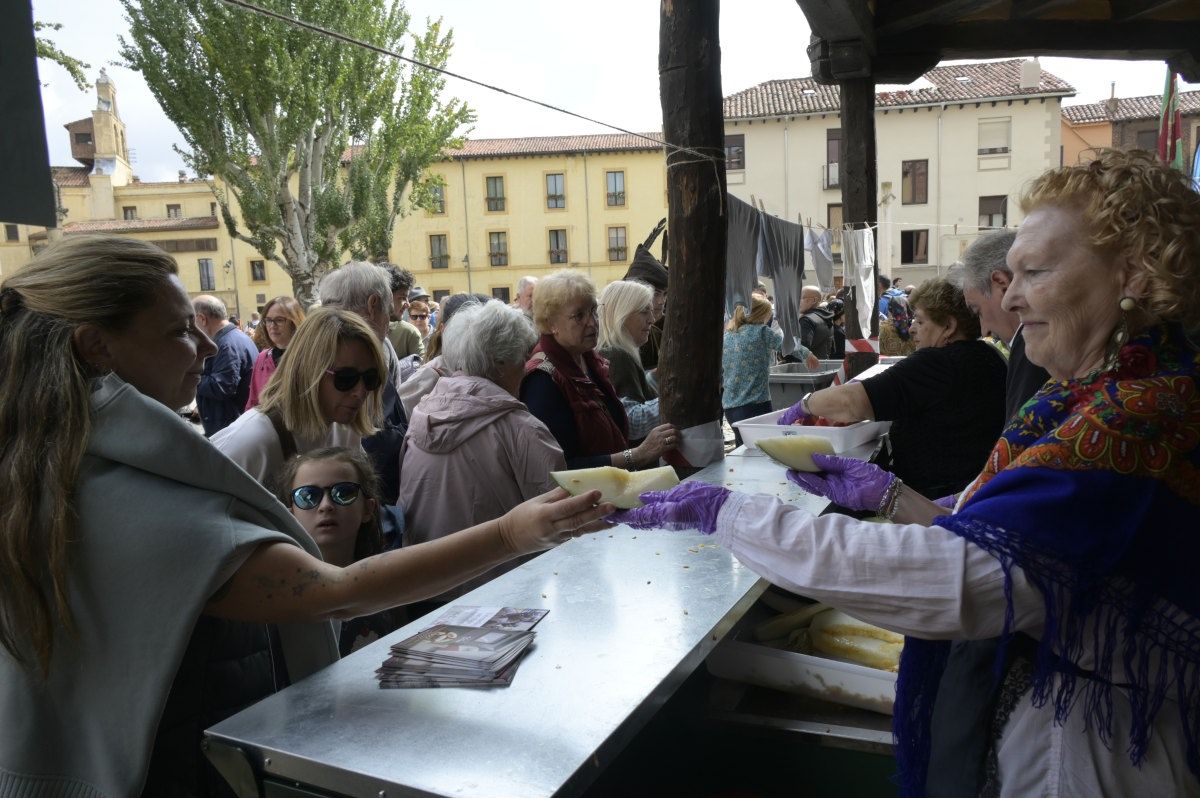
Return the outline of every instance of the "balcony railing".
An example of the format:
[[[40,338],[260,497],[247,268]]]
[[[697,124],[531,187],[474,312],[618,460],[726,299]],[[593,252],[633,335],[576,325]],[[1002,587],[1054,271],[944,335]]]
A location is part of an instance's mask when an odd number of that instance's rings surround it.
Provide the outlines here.
[[[626,260],[627,254],[627,246],[615,246],[608,248],[608,256],[610,261],[622,261]]]
[[[489,212],[505,211],[505,198],[501,196],[502,197],[487,197],[486,202],[486,207]]]
[[[832,163],[827,163],[821,166],[822,184],[822,188],[826,190],[835,189],[840,187],[839,176],[839,163],[836,162]]]
[[[506,250],[494,250],[489,253],[490,265],[494,267],[499,266],[508,266],[508,259]]]
[[[625,206],[625,192],[622,191],[607,192],[607,206]]]
[[[568,253],[566,249],[551,249],[549,252],[550,263],[555,264],[566,263],[568,259]]]
[[[429,258],[430,262],[431,268],[436,269],[441,269],[448,268],[449,258],[448,254],[443,255],[434,255]]]

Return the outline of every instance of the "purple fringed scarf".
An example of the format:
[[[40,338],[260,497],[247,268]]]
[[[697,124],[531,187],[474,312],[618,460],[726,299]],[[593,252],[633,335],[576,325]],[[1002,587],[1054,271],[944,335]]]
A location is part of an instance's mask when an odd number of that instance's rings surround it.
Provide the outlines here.
[[[1047,383],[1006,429],[959,513],[934,522],[995,555],[1004,566],[1007,607],[999,663],[1012,626],[1011,569],[1016,565],[1045,598],[1045,628],[1037,650],[1031,699],[1038,708],[1052,701],[1057,723],[1079,710],[1107,745],[1112,740],[1112,680],[1127,684],[1133,720],[1127,753],[1135,767],[1143,762],[1155,716],[1168,698],[1178,706],[1186,736],[1188,768],[1200,778],[1200,583],[1195,574],[1200,553],[1200,354],[1179,329],[1159,328],[1133,340],[1121,350],[1118,369],[1089,380]],[[929,757],[932,708],[950,644],[908,638],[901,660],[894,719],[902,795],[923,796]],[[1081,662],[1094,678],[1081,677]]]

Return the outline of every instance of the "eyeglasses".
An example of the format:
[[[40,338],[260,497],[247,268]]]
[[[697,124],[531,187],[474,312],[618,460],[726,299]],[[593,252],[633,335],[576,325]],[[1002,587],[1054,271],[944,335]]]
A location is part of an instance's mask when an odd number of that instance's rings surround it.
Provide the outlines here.
[[[294,505],[302,510],[312,510],[320,505],[326,492],[334,504],[341,506],[349,506],[357,501],[361,492],[361,486],[354,482],[340,482],[327,487],[312,485],[306,485],[298,487],[291,492],[291,498]]]
[[[348,392],[354,389],[361,380],[367,391],[375,391],[381,383],[380,375],[376,369],[372,368],[361,372],[355,369],[347,367],[338,369],[327,369],[325,373],[333,377],[333,387],[340,392]]]
[[[429,314],[418,314],[416,315],[410,314],[410,319],[415,320],[424,320],[429,318]]]
[[[594,320],[598,319],[599,311],[599,306],[593,306],[589,311],[581,311],[571,314],[566,318],[574,324],[579,324],[584,322],[588,318]]]
[[[286,317],[268,317],[263,320],[266,325],[273,326],[282,326],[292,320]]]

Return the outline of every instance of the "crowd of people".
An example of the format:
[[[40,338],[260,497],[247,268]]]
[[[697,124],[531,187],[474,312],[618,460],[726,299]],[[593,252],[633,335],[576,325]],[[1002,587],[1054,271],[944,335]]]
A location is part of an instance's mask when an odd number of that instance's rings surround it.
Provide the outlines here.
[[[285,296],[270,300],[242,331],[216,296],[187,296],[172,257],[148,242],[83,234],[52,244],[0,288],[0,477],[9,501],[0,519],[0,771],[0,785],[30,794],[222,794],[198,747],[203,728],[559,543],[619,519],[634,526],[711,532],[743,562],[776,583],[909,635],[901,667],[896,732],[905,794],[1022,794],[1053,784],[1065,794],[1162,794],[1200,791],[1200,597],[1190,585],[1195,512],[1200,503],[1200,273],[1200,197],[1171,172],[1143,157],[1109,152],[1092,165],[1051,171],[1029,189],[1021,229],[981,235],[949,277],[902,289],[881,277],[876,299],[881,325],[913,353],[876,377],[808,393],[780,422],[891,420],[891,456],[879,464],[816,455],[823,472],[787,478],[852,513],[814,517],[790,503],[694,482],[645,496],[646,506],[614,516],[595,491],[575,498],[552,486],[551,471],[596,466],[651,468],[679,446],[681,431],[662,417],[657,371],[668,270],[641,245],[625,278],[598,289],[577,269],[521,279],[512,305],[481,294],[454,294],[434,303],[403,267],[350,261],[321,278],[312,308]],[[724,321],[722,406],[730,423],[770,411],[769,371],[786,349],[765,287]],[[788,356],[811,367],[844,354],[846,296],[801,289],[799,335]],[[195,399],[202,435],[177,412]],[[897,522],[887,529],[855,519],[865,513]]]

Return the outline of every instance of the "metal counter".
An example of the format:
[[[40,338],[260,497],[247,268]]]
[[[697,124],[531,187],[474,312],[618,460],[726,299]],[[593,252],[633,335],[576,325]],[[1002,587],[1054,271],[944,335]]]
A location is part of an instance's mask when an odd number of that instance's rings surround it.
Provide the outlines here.
[[[565,543],[457,600],[454,604],[548,608],[531,651],[523,658],[511,687],[494,689],[380,689],[373,675],[391,645],[418,630],[418,621],[208,730],[207,749],[227,773],[240,768],[244,784],[250,772],[341,794],[368,796],[475,796],[527,798],[581,793],[676,689],[758,597],[767,584],[705,536],[616,528]],[[734,457],[704,472],[713,480],[721,473],[740,489],[750,488]],[[227,746],[243,749],[247,761]]]
[[[241,795],[254,795],[260,779],[354,796],[474,796],[527,798],[580,794],[636,734],[762,593],[767,584],[706,536],[615,528],[565,543],[457,600],[454,604],[548,608],[532,648],[521,663],[510,688],[380,689],[373,673],[388,654],[388,647],[426,625],[417,621],[206,731],[205,748]],[[786,481],[782,469],[757,452],[741,449],[692,477],[740,491],[770,493],[820,514],[829,504]]]

